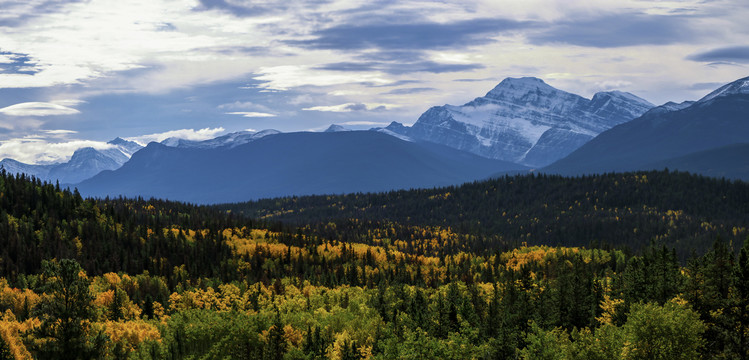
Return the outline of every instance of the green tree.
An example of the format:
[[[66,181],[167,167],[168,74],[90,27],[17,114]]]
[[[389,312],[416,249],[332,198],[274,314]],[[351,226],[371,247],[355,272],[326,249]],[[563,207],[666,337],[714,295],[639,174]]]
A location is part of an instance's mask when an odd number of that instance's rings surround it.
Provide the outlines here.
[[[560,327],[547,331],[541,328],[534,322],[533,322],[526,337],[527,346],[520,351],[520,356],[522,359],[535,360],[564,360],[570,357],[569,353],[571,345],[569,336],[566,331]]]
[[[632,305],[627,322],[622,328],[625,335],[624,347],[622,355],[624,359],[661,359],[665,360],[694,359],[699,358],[699,351],[704,344],[702,336],[706,328],[704,323],[699,319],[699,315],[688,307],[672,302],[668,302],[662,306],[650,303],[646,304],[638,303]]]
[[[749,358],[749,340],[747,334],[749,334],[749,237],[747,237],[741,250],[735,270],[735,279],[736,283],[733,302],[732,316],[734,320],[735,328],[734,347],[740,359],[744,360]]]
[[[277,309],[273,324],[268,331],[267,342],[264,354],[264,359],[282,360],[286,351],[286,342],[284,336],[283,324],[280,317],[280,314]]]
[[[110,320],[117,321],[123,318],[123,307],[125,300],[126,294],[121,290],[115,286],[113,289],[114,294],[113,295],[112,302],[110,305]]]
[[[35,309],[36,315],[41,321],[41,325],[35,330],[35,337],[40,340],[30,346],[38,359],[60,359],[64,360],[89,359],[98,358],[105,344],[106,337],[100,332],[93,336],[89,333],[91,329],[90,322],[93,316],[92,307],[93,296],[89,292],[90,281],[76,260],[64,259],[59,261],[43,261],[42,266],[43,271],[42,276],[43,284],[42,289],[46,295]]]

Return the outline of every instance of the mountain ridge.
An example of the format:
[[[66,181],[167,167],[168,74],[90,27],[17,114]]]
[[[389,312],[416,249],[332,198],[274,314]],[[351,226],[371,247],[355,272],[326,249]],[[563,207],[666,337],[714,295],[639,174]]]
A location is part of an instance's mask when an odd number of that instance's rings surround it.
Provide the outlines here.
[[[618,91],[596,93],[591,100],[555,88],[535,77],[506,78],[485,95],[460,106],[451,105],[435,106],[425,111],[411,127],[391,123],[386,129],[419,140],[435,142],[490,158],[513,162],[533,167],[547,165],[571,152],[603,131],[632,119],[651,109],[654,105],[632,94]]]
[[[710,150],[745,143],[749,135],[749,78],[743,78],[725,85],[707,95],[697,102],[667,103],[646,113],[638,118],[607,130],[566,157],[542,169],[540,171],[570,175],[575,175],[617,171],[648,170],[657,165],[665,166],[669,164],[688,164],[690,155],[705,152],[714,156],[731,154],[727,152],[709,152]],[[701,165],[690,170],[709,169],[707,155],[704,153],[699,156]],[[729,173],[727,159],[716,157],[711,161],[720,162],[724,173]],[[742,166],[741,158],[734,155],[732,159],[736,167]]]
[[[68,161],[61,163],[40,165],[23,163],[9,158],[0,161],[0,166],[10,173],[23,173],[41,180],[66,184],[73,184],[91,177],[105,170],[112,170],[120,167],[137,151],[143,147],[139,144],[118,137],[106,143],[113,147],[102,149],[96,149],[92,147],[85,147],[77,149]]]
[[[123,195],[128,196],[157,197],[199,203],[233,202],[259,198],[294,195],[389,191],[395,189],[420,188],[456,184],[485,178],[497,172],[526,169],[520,165],[489,159],[436,144],[408,142],[389,135],[371,131],[353,131],[349,132],[316,133],[306,132],[272,134],[240,146],[205,149],[171,147],[153,142],[137,153],[118,170],[103,172],[77,185],[82,194],[101,197]]]

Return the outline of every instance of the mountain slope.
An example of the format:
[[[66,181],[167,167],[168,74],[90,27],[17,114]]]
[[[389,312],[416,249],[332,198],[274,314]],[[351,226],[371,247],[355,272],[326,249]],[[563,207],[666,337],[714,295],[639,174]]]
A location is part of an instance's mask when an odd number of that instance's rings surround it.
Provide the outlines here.
[[[749,136],[749,96],[749,77],[724,86],[688,107],[671,111],[652,111],[639,118],[606,131],[565,158],[543,169],[543,171],[572,175],[576,174],[634,170],[652,168],[652,164],[702,151],[723,147],[733,144],[744,143]],[[737,155],[723,161],[742,160]]]
[[[208,149],[175,148],[153,143],[133,156],[130,161],[116,171],[104,172],[78,185],[83,194],[97,196],[117,195],[155,197],[202,203],[233,202],[268,197],[295,195],[385,191],[395,189],[448,185],[485,178],[496,172],[522,169],[522,166],[489,159],[435,144],[421,144],[404,141],[389,135],[370,131],[325,133],[290,133],[270,135],[240,146]]]
[[[36,165],[23,163],[9,158],[4,158],[0,163],[0,169],[4,169],[7,173],[14,174],[19,174],[21,173],[41,179],[47,179],[50,169],[57,165]]]
[[[656,169],[676,169],[718,178],[739,179],[749,182],[749,144],[735,144],[723,147],[698,152],[675,158],[664,160],[643,166],[643,168]]]
[[[397,123],[389,125],[386,129],[416,139],[438,143],[491,158],[514,162],[532,166],[542,166],[547,165],[573,151],[603,131],[639,116],[655,105],[631,94],[617,91],[596,93],[591,100],[554,88],[537,78],[507,78],[485,95],[461,106],[448,105],[432,107],[423,114],[413,126],[409,128]]]
[[[105,149],[95,149],[91,147],[81,148],[75,151],[68,162],[58,164],[44,165],[25,164],[11,159],[3,159],[0,164],[8,173],[24,173],[37,178],[41,180],[66,184],[76,183],[91,177],[104,170],[114,170],[123,165],[133,154],[143,147],[135,142],[124,140],[119,137],[107,143],[113,147]]]

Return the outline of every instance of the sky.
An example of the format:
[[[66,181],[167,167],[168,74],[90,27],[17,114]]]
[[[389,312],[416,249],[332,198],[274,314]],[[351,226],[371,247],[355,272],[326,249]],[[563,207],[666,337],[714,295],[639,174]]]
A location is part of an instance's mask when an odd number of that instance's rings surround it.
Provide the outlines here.
[[[657,104],[696,100],[723,84],[749,75],[749,4],[744,0],[641,1],[637,0],[467,0],[445,1],[382,0],[301,0],[297,1],[243,0],[0,0],[0,157],[31,163],[64,162],[76,149],[87,146],[106,149],[108,141],[120,136],[143,144],[175,136],[197,141],[240,130],[319,131],[334,123],[357,129],[385,126],[392,121],[413,124],[430,106],[465,103],[486,93],[506,77],[537,76],[556,88],[591,98],[596,91],[625,90]]]

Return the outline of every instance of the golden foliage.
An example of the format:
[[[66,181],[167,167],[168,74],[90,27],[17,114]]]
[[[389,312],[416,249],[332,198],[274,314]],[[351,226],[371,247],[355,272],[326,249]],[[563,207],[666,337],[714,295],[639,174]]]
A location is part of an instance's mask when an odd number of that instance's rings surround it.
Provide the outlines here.
[[[287,342],[293,346],[297,347],[302,344],[303,338],[303,333],[295,328],[289,324],[286,324],[283,329],[284,333],[284,337]]]
[[[32,318],[22,322],[18,322],[14,319],[5,321],[7,320],[4,319],[0,321],[0,334],[8,345],[15,359],[28,360],[33,358],[23,343],[20,335],[37,327],[41,324],[40,320],[36,318]]]
[[[600,306],[602,310],[601,316],[595,318],[602,325],[609,324],[613,324],[614,319],[619,311],[621,310],[624,304],[624,299],[612,299],[607,293],[601,302]]]
[[[142,320],[138,320],[134,321],[120,321],[116,322],[108,321],[104,323],[105,327],[105,331],[112,341],[124,345],[128,350],[132,350],[141,343],[148,340],[160,341],[161,337],[160,333],[157,327]]]

